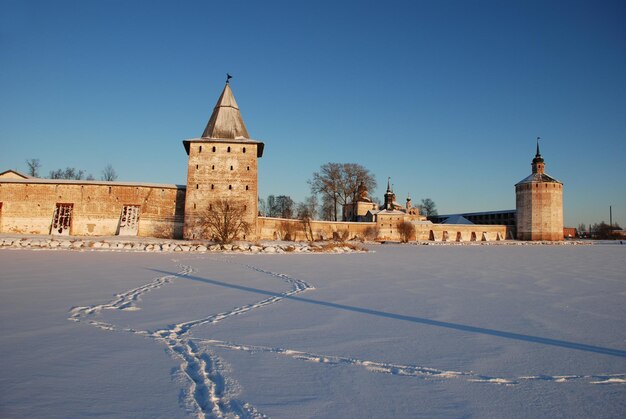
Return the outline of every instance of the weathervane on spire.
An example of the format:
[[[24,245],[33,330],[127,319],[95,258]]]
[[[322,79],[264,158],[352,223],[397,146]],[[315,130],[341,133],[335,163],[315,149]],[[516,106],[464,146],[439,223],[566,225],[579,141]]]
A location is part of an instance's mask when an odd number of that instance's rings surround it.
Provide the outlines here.
[[[228,73],[227,74],[226,84],[229,84],[229,80],[233,77]]]

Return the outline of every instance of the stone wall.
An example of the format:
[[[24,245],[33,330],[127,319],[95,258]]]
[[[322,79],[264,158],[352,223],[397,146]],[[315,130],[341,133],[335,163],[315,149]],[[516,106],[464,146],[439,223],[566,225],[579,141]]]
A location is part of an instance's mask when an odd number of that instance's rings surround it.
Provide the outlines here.
[[[58,204],[68,204],[72,207],[68,231],[62,231],[66,235],[108,236],[123,233],[144,236],[171,238],[182,238],[182,230],[185,190],[184,186],[117,182],[81,181],[38,179],[13,180],[3,179],[0,183],[0,232],[27,234],[52,234],[59,233],[51,230]],[[124,206],[137,207],[138,222],[128,230],[120,231],[121,217]]]
[[[311,240],[311,230],[314,240],[329,240],[334,238],[342,238],[346,240],[361,239],[368,237],[371,231],[376,231],[379,240],[399,241],[401,238],[396,228],[391,229],[387,225],[385,229],[373,222],[367,223],[320,221],[311,221],[310,229],[300,220],[263,217],[258,217],[258,239],[267,240],[294,240],[298,241]],[[458,241],[462,242],[479,241],[494,241],[512,239],[511,233],[506,226],[500,225],[433,224],[420,222],[414,224],[416,232],[410,241]]]

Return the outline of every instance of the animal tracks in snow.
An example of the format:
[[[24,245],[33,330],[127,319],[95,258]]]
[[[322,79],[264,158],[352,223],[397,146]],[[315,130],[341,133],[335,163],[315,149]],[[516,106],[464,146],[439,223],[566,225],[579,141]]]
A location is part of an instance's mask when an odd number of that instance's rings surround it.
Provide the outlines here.
[[[148,283],[115,295],[111,301],[91,306],[71,307],[69,320],[87,323],[102,330],[127,332],[154,339],[164,344],[169,354],[181,361],[180,372],[188,384],[180,401],[188,413],[200,418],[210,417],[221,418],[231,417],[260,418],[266,417],[251,405],[236,398],[237,385],[224,374],[221,360],[212,352],[212,348],[242,351],[250,353],[271,353],[313,363],[358,367],[374,373],[433,380],[460,379],[469,382],[513,386],[525,383],[542,381],[558,383],[579,382],[601,385],[626,384],[626,374],[586,375],[567,375],[549,376],[545,375],[510,377],[491,377],[471,372],[449,371],[421,366],[379,362],[331,355],[317,354],[286,348],[257,346],[225,342],[211,339],[199,339],[191,336],[190,331],[197,326],[217,323],[277,303],[286,298],[315,289],[312,285],[305,281],[250,265],[236,263],[227,258],[211,259],[216,262],[232,263],[284,282],[291,287],[286,291],[273,294],[257,302],[235,307],[230,310],[209,314],[205,317],[176,324],[154,331],[146,331],[118,327],[97,318],[105,310],[119,310],[129,312],[140,310],[138,304],[143,296],[195,271],[191,266],[181,265],[177,273],[156,277]]]

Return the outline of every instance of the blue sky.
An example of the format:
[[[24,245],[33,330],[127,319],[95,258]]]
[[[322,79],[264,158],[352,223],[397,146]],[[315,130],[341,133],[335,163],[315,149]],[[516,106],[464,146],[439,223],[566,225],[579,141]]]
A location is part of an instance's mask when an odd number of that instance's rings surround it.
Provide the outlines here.
[[[104,165],[112,163],[122,180],[185,184],[187,159],[181,140],[200,136],[223,86],[226,71],[234,76],[231,84],[251,137],[266,142],[265,154],[259,162],[259,195],[286,194],[299,201],[309,194],[307,180],[320,165],[330,161],[360,163],[375,173],[380,187],[372,194],[381,197],[389,175],[401,203],[409,193],[415,202],[428,196],[436,202],[440,213],[509,209],[515,208],[514,184],[529,174],[537,136],[541,136],[547,172],[564,183],[564,214],[566,226],[608,220],[608,207],[612,204],[614,220],[626,227],[626,3],[622,1],[328,1],[302,2],[184,1],[0,1],[0,171],[12,168],[25,171],[25,159],[40,158],[43,172],[72,165],[99,176]]]

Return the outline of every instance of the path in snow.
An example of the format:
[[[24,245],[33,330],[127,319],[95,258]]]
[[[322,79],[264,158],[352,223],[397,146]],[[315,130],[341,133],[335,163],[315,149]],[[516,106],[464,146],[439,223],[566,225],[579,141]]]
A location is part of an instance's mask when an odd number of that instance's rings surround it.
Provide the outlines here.
[[[148,283],[116,295],[114,299],[106,303],[90,306],[82,306],[71,308],[69,320],[87,323],[106,331],[123,331],[154,339],[165,344],[170,354],[181,361],[180,370],[188,380],[189,386],[182,401],[187,411],[201,418],[208,416],[217,418],[230,417],[261,418],[266,417],[250,404],[234,398],[226,385],[233,382],[223,375],[220,359],[210,349],[217,348],[255,353],[272,353],[307,362],[360,367],[372,372],[425,379],[461,379],[468,382],[506,385],[511,386],[537,381],[558,383],[579,382],[604,385],[626,384],[626,374],[568,375],[553,375],[521,376],[512,378],[487,376],[473,372],[449,371],[415,365],[387,363],[330,355],[316,354],[290,349],[239,344],[209,339],[194,338],[190,333],[193,328],[200,325],[215,324],[236,316],[277,303],[284,299],[315,289],[309,283],[286,275],[265,270],[251,265],[239,264],[224,258],[211,258],[212,262],[232,263],[284,282],[290,286],[290,290],[280,293],[267,292],[268,297],[257,302],[236,307],[230,310],[208,315],[202,318],[178,323],[156,331],[149,331],[121,328],[97,319],[103,310],[115,310],[132,311],[140,309],[137,305],[145,294],[171,283],[175,278],[188,276],[196,271],[189,266],[181,264],[178,272],[157,277]]]

